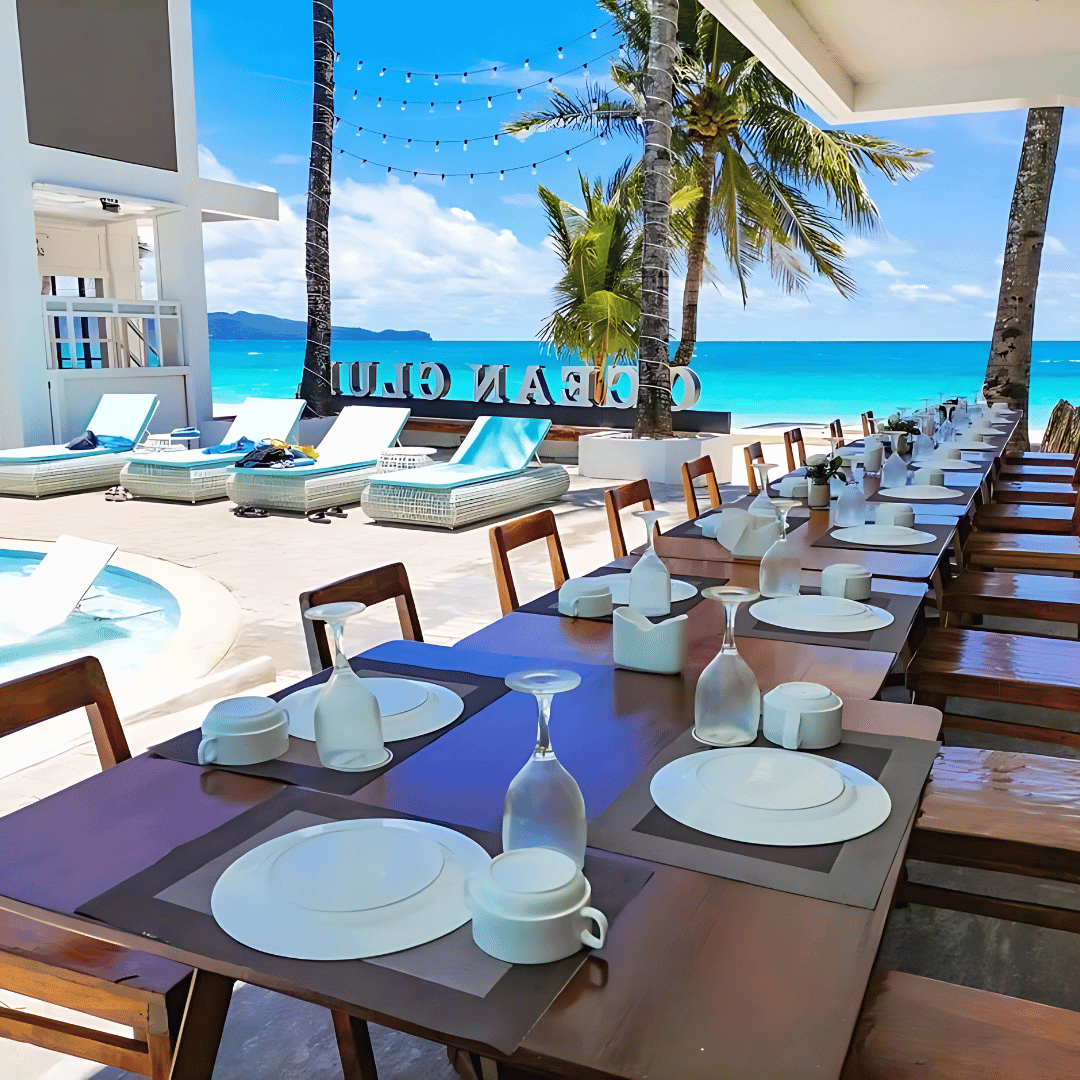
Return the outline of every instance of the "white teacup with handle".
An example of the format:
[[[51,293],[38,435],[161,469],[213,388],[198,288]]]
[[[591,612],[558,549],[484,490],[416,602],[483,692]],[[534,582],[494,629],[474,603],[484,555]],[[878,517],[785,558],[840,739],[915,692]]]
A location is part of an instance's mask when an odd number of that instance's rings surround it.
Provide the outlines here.
[[[558,596],[558,610],[561,615],[574,618],[602,618],[612,615],[613,607],[610,585],[602,578],[573,578],[568,580],[561,586]]]
[[[809,682],[790,682],[778,685],[763,696],[763,733],[766,739],[789,750],[807,750],[820,749],[835,745],[841,741],[842,733],[841,721],[843,706],[842,700],[826,686]]]
[[[265,762],[279,757],[288,750],[289,714],[279,702],[267,697],[243,696],[221,700],[211,707],[201,726],[202,736],[197,753],[199,763],[205,765],[214,764],[239,766]]]
[[[913,484],[918,485],[943,486],[944,480],[944,473],[941,468],[933,467],[927,467],[916,470],[913,476]]]
[[[910,528],[914,527],[914,509],[910,504],[898,503],[880,503],[877,508],[875,518],[876,524],[883,526],[897,526]]]
[[[820,587],[821,595],[844,598],[855,601],[865,601],[870,598],[872,590],[872,576],[869,570],[859,564],[851,563],[836,563],[824,568],[821,573]]]

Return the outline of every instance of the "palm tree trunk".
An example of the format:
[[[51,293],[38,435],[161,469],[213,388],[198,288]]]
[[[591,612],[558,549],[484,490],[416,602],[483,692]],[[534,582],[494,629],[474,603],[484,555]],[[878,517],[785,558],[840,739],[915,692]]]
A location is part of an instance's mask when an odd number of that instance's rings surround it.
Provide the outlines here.
[[[313,0],[314,80],[312,136],[307,207],[305,264],[307,288],[307,338],[303,373],[299,393],[308,403],[307,415],[323,416],[331,412],[330,374],[331,310],[328,229],[331,188],[332,143],[335,123],[334,96],[334,24],[332,0]]]
[[[1010,443],[1010,448],[1025,450],[1029,447],[1028,414],[1032,341],[1036,294],[1063,113],[1061,106],[1029,109],[1017,177],[1010,212],[996,318],[984,385],[984,393],[988,401],[1006,400],[1012,408],[1022,410],[1024,415]]]
[[[669,357],[669,229],[671,186],[672,73],[676,52],[678,0],[650,0],[650,28],[649,67],[646,88],[644,173],[643,188],[644,216],[644,236],[642,262],[642,304],[637,415],[633,438],[664,438],[672,435]]]
[[[703,144],[699,168],[699,183],[701,194],[695,206],[691,237],[687,255],[687,270],[683,296],[681,334],[680,344],[672,361],[673,365],[685,366],[690,364],[697,341],[698,305],[709,232],[711,203],[715,169],[716,149],[713,141]]]

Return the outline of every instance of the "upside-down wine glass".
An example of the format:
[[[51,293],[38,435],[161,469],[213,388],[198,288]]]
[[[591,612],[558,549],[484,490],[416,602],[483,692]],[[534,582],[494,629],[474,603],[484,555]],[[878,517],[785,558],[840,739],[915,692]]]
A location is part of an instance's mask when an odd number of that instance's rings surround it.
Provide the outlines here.
[[[515,672],[505,678],[506,685],[512,690],[535,695],[538,709],[538,727],[537,742],[532,756],[510,783],[504,802],[502,833],[504,851],[530,847],[545,847],[561,851],[573,859],[579,869],[583,867],[587,836],[587,824],[584,801],[578,784],[557,759],[551,747],[549,729],[551,703],[554,694],[574,689],[580,684],[580,675],[570,671],[551,669]]]
[[[353,602],[339,602],[311,607],[304,614],[310,621],[323,621],[330,627],[334,645],[334,661],[331,675],[316,702],[314,712],[315,741],[319,759],[323,766],[339,771],[354,772],[366,771],[380,767],[391,759],[393,753],[384,746],[380,707],[375,696],[350,667],[343,645],[344,624],[350,618],[364,611],[367,605]]]
[[[712,746],[735,746],[748,745],[756,739],[760,722],[761,694],[752,670],[739,653],[735,644],[735,624],[738,605],[758,599],[759,594],[756,590],[731,586],[704,588],[702,596],[723,603],[727,615],[722,648],[700,675],[695,692],[695,723],[693,734],[698,741]]]
[[[789,512],[801,503],[797,499],[776,499],[774,503],[780,515],[782,530],[781,538],[775,541],[762,557],[759,569],[759,581],[760,595],[767,597],[790,596],[799,595],[801,582],[801,565],[793,543],[787,539],[787,521]]]
[[[752,467],[758,475],[759,493],[747,509],[751,512],[762,511],[775,512],[775,506],[768,492],[768,473],[777,466],[768,462],[754,462]]]
[[[671,585],[670,574],[666,566],[656,553],[654,543],[656,521],[667,515],[665,511],[636,511],[634,515],[643,519],[647,532],[647,549],[635,564],[630,573],[629,590],[629,607],[634,611],[646,616],[661,616],[669,614],[671,609]]]

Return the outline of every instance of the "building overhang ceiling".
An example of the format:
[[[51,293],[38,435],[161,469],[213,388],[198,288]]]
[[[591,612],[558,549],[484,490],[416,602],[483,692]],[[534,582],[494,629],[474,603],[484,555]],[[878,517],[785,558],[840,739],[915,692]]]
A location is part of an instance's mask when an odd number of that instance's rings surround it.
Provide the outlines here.
[[[702,0],[704,6],[826,121],[837,124],[942,114],[1059,105],[1080,106],[1080,4],[1075,0]]]

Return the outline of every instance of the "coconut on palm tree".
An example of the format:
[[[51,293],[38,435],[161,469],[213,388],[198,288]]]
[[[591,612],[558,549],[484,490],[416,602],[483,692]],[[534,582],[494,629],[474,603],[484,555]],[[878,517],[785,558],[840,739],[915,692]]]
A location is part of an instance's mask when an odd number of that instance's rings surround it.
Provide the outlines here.
[[[675,160],[691,171],[702,194],[687,247],[680,347],[675,362],[689,363],[697,337],[698,294],[707,270],[708,236],[718,234],[726,261],[738,280],[745,304],[748,275],[762,262],[785,291],[804,291],[814,276],[830,281],[845,297],[853,294],[856,286],[846,266],[842,227],[872,232],[881,222],[862,176],[873,168],[892,180],[913,178],[929,151],[908,148],[881,137],[817,127],[805,114],[803,103],[704,8],[688,19],[685,4],[678,51],[674,61],[672,147]],[[650,11],[648,0],[598,0],[624,39],[624,49],[611,68],[613,91],[593,84],[574,97],[556,90],[545,108],[524,114],[507,124],[507,130],[517,134],[562,129],[588,130],[605,137],[618,133],[640,136],[645,115]]]

